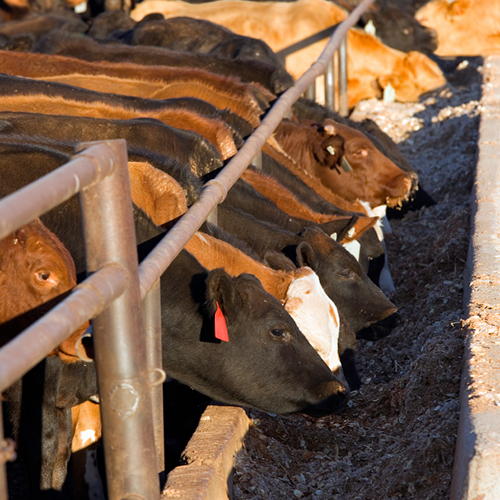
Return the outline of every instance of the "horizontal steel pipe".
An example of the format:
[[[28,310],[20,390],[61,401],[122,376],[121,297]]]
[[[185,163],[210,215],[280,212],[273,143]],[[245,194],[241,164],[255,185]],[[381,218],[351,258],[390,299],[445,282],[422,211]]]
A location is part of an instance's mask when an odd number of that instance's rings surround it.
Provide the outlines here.
[[[117,266],[109,266],[101,269],[76,287],[65,300],[60,303],[36,322],[7,344],[0,351],[0,393],[8,387],[15,381],[20,378],[38,363],[82,325],[88,320],[96,316],[110,303],[122,294],[125,289],[127,278],[123,270]]]
[[[106,144],[98,144],[87,150],[85,154],[77,155],[69,162],[45,176],[0,200],[0,239],[2,239],[39,216],[45,213],[93,183],[107,176],[112,171],[114,162],[112,150]]]
[[[347,19],[342,22],[335,31],[318,60],[299,78],[295,85],[282,94],[265,117],[261,124],[247,140],[243,146],[227,165],[204,189],[200,198],[172,228],[166,236],[140,265],[139,270],[141,295],[143,299],[153,285],[213,210],[215,206],[223,200],[227,191],[231,188],[254,158],[286,114],[297,100],[315,80],[315,78],[325,72],[326,66],[348,31],[358,20],[367,7],[372,4],[375,0],[364,0],[359,6],[354,9]]]

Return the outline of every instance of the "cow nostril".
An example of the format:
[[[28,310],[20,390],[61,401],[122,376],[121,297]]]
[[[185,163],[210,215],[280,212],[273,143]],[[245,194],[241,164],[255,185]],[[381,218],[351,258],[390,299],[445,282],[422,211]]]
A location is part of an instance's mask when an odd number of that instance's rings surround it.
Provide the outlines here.
[[[339,367],[339,368],[333,371],[333,373],[335,376],[344,387],[347,395],[348,397],[350,394],[350,388],[348,383],[345,377],[342,366]]]

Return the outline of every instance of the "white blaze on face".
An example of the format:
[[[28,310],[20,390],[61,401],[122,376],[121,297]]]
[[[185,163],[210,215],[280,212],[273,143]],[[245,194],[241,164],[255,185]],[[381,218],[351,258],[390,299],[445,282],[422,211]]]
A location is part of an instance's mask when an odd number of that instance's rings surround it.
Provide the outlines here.
[[[303,334],[333,372],[339,369],[341,365],[338,350],[339,327],[340,323],[337,309],[335,305],[327,295],[322,287],[318,277],[313,270],[307,267],[296,270],[296,276],[287,290],[287,297],[284,305],[285,309],[292,317]]]

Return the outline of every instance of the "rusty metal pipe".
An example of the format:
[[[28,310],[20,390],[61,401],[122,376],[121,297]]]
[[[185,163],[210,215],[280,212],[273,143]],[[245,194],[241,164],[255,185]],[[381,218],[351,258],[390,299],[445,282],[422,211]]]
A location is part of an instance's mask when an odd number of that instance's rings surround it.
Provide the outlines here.
[[[238,179],[259,151],[294,103],[314,81],[316,77],[322,75],[325,71],[327,62],[332,59],[334,52],[351,27],[356,23],[364,11],[372,4],[375,0],[364,0],[337,28],[317,61],[312,64],[311,68],[300,77],[294,85],[280,96],[257,129],[251,135],[239,151],[216,177],[206,185],[200,198],[176,224],[141,264],[139,268],[141,297],[144,297],[158,278],[179,253],[216,205],[224,199],[227,192]]]
[[[335,65],[333,57],[328,63],[326,71],[324,77],[324,90],[325,94],[324,97],[325,105],[329,110],[335,111],[336,106],[335,105]]]
[[[87,270],[90,274],[111,263],[121,267],[127,275],[127,287],[123,294],[109,305],[93,322],[93,334],[100,400],[108,494],[109,500],[120,500],[128,498],[158,499],[160,491],[153,425],[152,404],[139,283],[136,243],[128,170],[126,142],[120,139],[106,142],[118,160],[111,174],[100,182],[85,189],[80,195],[86,246]],[[90,147],[95,143],[83,143],[78,146],[79,150]]]
[[[316,101],[316,84],[315,82],[309,86],[306,90],[304,94],[304,97],[307,99],[314,101]]]
[[[45,176],[0,200],[0,239],[2,239],[39,216],[45,213],[77,193],[85,187],[105,177],[113,167],[113,161],[112,152],[103,145],[95,145],[88,153],[73,159],[64,165]],[[99,157],[99,164],[92,158]]]
[[[338,111],[341,116],[345,117],[349,114],[348,95],[348,79],[347,56],[347,35],[341,42],[338,51]]]
[[[158,471],[161,477],[164,475],[165,467],[164,433],[163,390],[163,382],[165,375],[162,369],[162,343],[161,320],[161,295],[160,280],[158,280],[143,300],[143,312],[147,349],[147,357],[149,369],[153,406],[153,418],[155,442],[158,465]]]
[[[0,349],[0,393],[8,387],[46,357],[47,353],[53,350],[89,319],[98,315],[109,303],[122,294],[125,289],[126,283],[125,273],[116,266],[107,266],[94,274],[76,287],[67,298],[52,309],[36,322]]]
[[[0,404],[0,500],[8,500],[7,480],[5,462],[6,464],[6,460],[4,456],[3,449],[5,446],[4,434],[3,421],[3,417],[2,404]]]

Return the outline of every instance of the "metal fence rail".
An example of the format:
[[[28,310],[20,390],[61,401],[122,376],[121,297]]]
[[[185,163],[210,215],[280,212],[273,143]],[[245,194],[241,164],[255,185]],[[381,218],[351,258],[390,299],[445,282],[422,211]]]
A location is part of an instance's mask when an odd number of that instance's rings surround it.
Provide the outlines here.
[[[160,498],[158,471],[164,470],[163,454],[161,385],[154,387],[150,377],[162,367],[157,347],[161,342],[161,329],[159,323],[159,278],[205,220],[214,214],[217,206],[254,158],[258,156],[264,144],[290,110],[294,102],[323,74],[348,31],[375,0],[364,0],[336,29],[318,60],[311,67],[295,84],[278,99],[259,126],[236,155],[216,177],[205,185],[201,197],[177,223],[138,267],[137,262],[125,140],[80,145],[85,149],[66,165],[14,194],[0,201],[0,239],[74,195],[80,193],[87,257],[87,268],[91,276],[77,287],[65,301],[6,346],[0,350],[0,392],[27,372],[88,319],[93,319],[94,339],[102,416],[109,500],[132,498],[151,500]],[[0,453],[0,499],[5,488],[4,461]],[[145,299],[145,329],[141,307],[141,299]]]
[[[75,289],[66,300],[0,350],[0,390],[4,390],[15,380],[26,373],[87,320],[94,318],[94,338],[106,458],[109,500],[132,498],[154,499],[158,497],[159,489],[152,416],[152,407],[148,366],[143,328],[136,247],[125,140],[120,140],[83,144],[87,149],[64,166],[0,201],[0,236],[6,236],[73,195],[80,192],[87,258],[87,270],[92,275]],[[4,467],[2,462],[0,493],[6,494]]]

